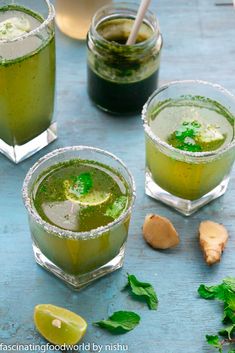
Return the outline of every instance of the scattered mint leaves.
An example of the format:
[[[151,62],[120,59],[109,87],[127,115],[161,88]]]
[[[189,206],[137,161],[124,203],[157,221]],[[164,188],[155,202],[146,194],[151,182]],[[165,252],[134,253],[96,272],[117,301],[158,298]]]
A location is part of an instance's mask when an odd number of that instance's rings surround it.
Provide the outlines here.
[[[142,282],[141,282],[133,275],[129,275],[128,273],[128,282],[127,287],[129,287],[130,288],[132,293],[136,296],[142,297],[147,303],[149,307],[149,309],[153,310],[157,310],[158,302],[157,294],[156,293],[152,285],[148,283]]]
[[[220,342],[218,335],[206,335],[206,337],[207,343],[215,347],[216,349],[217,347],[220,353],[222,352],[222,344]]]
[[[92,178],[91,173],[81,173],[79,176],[75,177],[71,177],[73,184],[70,188],[69,191],[74,194],[78,197],[82,195],[86,195],[91,189],[93,186],[93,182]]]
[[[120,334],[125,333],[132,330],[139,324],[140,320],[140,316],[137,314],[133,312],[127,311],[117,311],[111,316],[106,320],[102,320],[98,322],[95,322],[94,325],[96,325],[111,332],[112,333]]]
[[[105,320],[103,320],[93,323],[93,325],[98,326],[103,329],[107,330],[114,334],[123,334],[132,330],[140,323],[141,318],[137,313],[130,311],[118,311],[113,313],[110,317]],[[136,276],[128,274],[128,282],[125,288],[129,287],[133,295],[144,298],[148,305],[151,310],[156,310],[158,303],[158,299],[154,289],[151,284],[139,281]]]
[[[213,336],[207,335],[206,338],[208,343],[218,349],[219,353],[223,352],[223,345],[230,345],[235,343],[235,336],[234,338],[235,330],[235,278],[231,277],[228,277],[223,280],[221,284],[213,286],[207,286],[203,284],[198,288],[198,292],[201,297],[208,300],[215,299],[224,302],[224,312],[222,320],[223,324],[230,324],[225,328],[221,329],[218,334],[225,337],[225,339],[220,341],[218,335]],[[227,353],[235,353],[235,350],[231,350]]]
[[[126,207],[127,203],[127,196],[121,195],[123,196],[118,197],[111,206],[108,207],[105,213],[105,215],[114,219],[116,219],[123,211]]]

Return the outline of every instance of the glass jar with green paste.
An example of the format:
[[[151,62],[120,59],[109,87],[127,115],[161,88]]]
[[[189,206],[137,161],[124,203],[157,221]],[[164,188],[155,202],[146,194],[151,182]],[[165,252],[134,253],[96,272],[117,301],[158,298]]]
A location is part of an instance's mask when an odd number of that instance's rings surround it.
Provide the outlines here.
[[[149,96],[151,95],[158,85],[158,76],[160,60],[160,54],[162,46],[162,36],[160,32],[159,25],[156,17],[151,11],[147,11],[134,45],[126,45],[127,40],[131,31],[138,8],[137,4],[123,3],[104,6],[94,15],[87,39],[88,53],[88,92],[91,99],[98,107],[108,112],[116,114],[129,114],[139,112]]]

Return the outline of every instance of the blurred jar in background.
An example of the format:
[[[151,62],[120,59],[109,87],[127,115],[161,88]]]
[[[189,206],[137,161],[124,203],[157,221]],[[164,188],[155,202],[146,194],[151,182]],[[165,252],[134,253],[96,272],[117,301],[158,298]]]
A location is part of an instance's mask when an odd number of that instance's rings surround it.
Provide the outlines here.
[[[112,3],[112,0],[56,0],[56,21],[57,25],[62,32],[67,35],[73,38],[78,39],[85,39],[93,16],[96,11],[101,7],[107,4]]]

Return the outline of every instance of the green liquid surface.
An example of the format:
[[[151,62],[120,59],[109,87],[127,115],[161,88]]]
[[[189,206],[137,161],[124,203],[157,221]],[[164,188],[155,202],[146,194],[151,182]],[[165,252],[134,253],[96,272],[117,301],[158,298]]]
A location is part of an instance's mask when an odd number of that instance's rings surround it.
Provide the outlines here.
[[[128,206],[129,202],[129,196],[126,183],[122,177],[114,170],[105,165],[96,162],[83,160],[73,160],[71,161],[62,163],[54,166],[45,171],[39,178],[34,186],[34,190],[32,196],[34,206],[41,217],[45,221],[60,228],[79,232],[92,230],[110,223],[120,216]]]
[[[196,97],[192,100],[186,100],[184,99],[164,101],[154,108],[151,114],[151,118],[149,122],[151,128],[154,134],[160,138],[161,140],[178,149],[193,152],[207,152],[216,150],[225,147],[233,141],[234,137],[234,117],[227,110],[227,109],[218,103],[202,97]]]
[[[50,125],[52,118],[54,102],[55,70],[55,42],[53,29],[49,29],[45,28],[42,32],[21,41],[22,40],[6,44],[1,42],[0,71],[0,90],[1,94],[0,103],[0,138],[6,143],[11,146],[16,145],[21,145],[29,141],[47,129]],[[15,5],[0,7],[0,22],[14,17],[24,17],[30,24],[30,30],[37,28],[41,24],[43,20],[39,15],[28,9]]]

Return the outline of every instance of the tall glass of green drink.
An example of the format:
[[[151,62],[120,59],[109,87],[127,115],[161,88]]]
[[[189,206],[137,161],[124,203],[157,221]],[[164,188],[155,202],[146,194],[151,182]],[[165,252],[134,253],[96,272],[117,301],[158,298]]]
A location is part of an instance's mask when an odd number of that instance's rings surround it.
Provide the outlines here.
[[[0,117],[0,152],[16,163],[21,161],[33,154],[53,141],[56,137],[56,124],[53,120],[55,82],[55,49],[54,16],[55,14],[53,6],[48,0],[19,0],[15,1],[7,0],[0,0]]]
[[[171,206],[186,215],[190,215],[202,206],[225,193],[228,185],[231,170],[235,157],[235,97],[229,92],[220,86],[202,81],[179,81],[163,86],[150,97],[143,110],[143,117],[146,140],[146,179],[145,186],[146,194]]]
[[[108,152],[91,147],[81,146],[76,146],[56,150],[42,158],[31,168],[26,177],[23,188],[23,198],[29,217],[29,223],[33,242],[33,246],[36,262],[75,288],[79,289],[94,280],[121,267],[123,263],[125,247],[131,214],[135,197],[135,188],[133,179],[129,171],[121,160]]]

